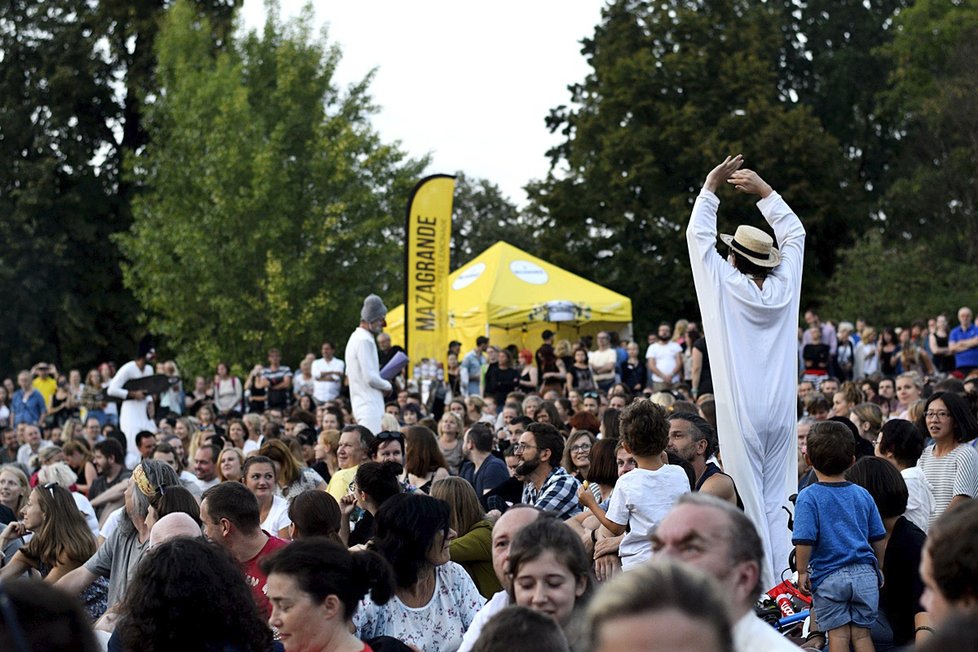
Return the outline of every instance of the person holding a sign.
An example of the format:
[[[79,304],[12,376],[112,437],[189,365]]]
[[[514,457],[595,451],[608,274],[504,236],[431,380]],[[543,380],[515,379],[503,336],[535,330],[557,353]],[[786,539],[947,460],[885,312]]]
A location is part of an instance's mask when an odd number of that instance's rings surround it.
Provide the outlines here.
[[[359,326],[349,338],[345,355],[353,415],[358,424],[365,426],[373,433],[381,432],[381,420],[384,413],[384,395],[392,390],[392,384],[380,376],[380,372],[376,339],[386,324],[387,308],[377,295],[371,294],[364,300]]]

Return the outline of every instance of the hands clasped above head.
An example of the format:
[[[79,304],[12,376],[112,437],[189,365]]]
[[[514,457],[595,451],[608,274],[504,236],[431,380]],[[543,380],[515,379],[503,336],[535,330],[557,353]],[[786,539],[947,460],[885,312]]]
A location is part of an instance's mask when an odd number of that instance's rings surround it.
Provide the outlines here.
[[[725,182],[735,186],[738,191],[748,194],[754,194],[766,198],[772,191],[771,186],[764,181],[756,172],[748,169],[741,169],[744,162],[743,155],[728,156],[708,174],[704,187],[712,192],[716,193],[721,183]]]

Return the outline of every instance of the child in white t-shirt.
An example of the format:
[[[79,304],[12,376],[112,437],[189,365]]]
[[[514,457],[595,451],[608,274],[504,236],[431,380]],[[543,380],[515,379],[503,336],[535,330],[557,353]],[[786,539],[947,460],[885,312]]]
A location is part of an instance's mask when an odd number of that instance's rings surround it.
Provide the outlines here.
[[[611,497],[607,512],[601,509],[585,482],[578,494],[579,504],[588,508],[607,530],[614,536],[625,534],[619,547],[622,569],[626,570],[649,559],[652,551],[648,535],[653,526],[667,514],[681,495],[690,491],[689,479],[682,467],[665,464],[662,455],[668,442],[669,426],[664,408],[650,401],[641,399],[627,406],[620,415],[620,436],[622,447],[634,457],[637,468],[619,478]]]

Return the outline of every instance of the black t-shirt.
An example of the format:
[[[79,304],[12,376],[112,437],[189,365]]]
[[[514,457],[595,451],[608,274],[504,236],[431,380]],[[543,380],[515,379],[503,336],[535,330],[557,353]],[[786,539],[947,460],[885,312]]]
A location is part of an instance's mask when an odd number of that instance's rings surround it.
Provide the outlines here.
[[[693,348],[699,351],[702,355],[702,362],[698,387],[694,387],[698,395],[713,393],[712,375],[710,366],[707,346],[705,337],[700,337],[693,343]]]
[[[641,360],[634,364],[627,360],[622,364],[621,377],[621,382],[626,385],[629,391],[633,393],[639,393],[646,383],[647,373],[646,364]]]
[[[893,631],[894,643],[898,645],[906,645],[912,643],[914,636],[914,614],[924,611],[919,601],[924,587],[918,572],[922,551],[926,536],[919,528],[904,517],[900,517],[896,523],[887,544],[884,556],[885,582],[880,591],[880,608],[884,611]]]
[[[506,396],[511,392],[516,391],[519,387],[519,371],[514,368],[501,369],[496,363],[492,363],[487,369],[485,381],[485,394],[493,396],[496,401],[497,406],[501,409],[505,402]]]

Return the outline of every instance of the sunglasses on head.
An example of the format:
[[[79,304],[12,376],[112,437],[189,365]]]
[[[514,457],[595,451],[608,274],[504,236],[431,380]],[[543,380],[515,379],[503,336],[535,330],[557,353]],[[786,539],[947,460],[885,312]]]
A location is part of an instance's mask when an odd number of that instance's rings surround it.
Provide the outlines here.
[[[402,440],[403,438],[402,433],[395,431],[382,431],[375,435],[375,439],[379,441],[396,440]]]
[[[596,392],[591,391],[593,392],[588,392],[584,393],[583,398],[590,398],[595,399],[599,398],[599,394]]]

